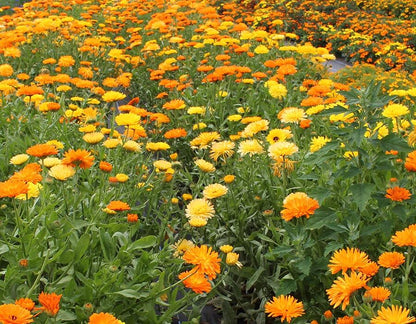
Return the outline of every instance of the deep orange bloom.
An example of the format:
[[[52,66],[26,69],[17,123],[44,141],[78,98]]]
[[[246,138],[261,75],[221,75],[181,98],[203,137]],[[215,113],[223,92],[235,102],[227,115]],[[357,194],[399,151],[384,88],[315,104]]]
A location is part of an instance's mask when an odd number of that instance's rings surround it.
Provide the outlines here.
[[[9,180],[22,181],[26,183],[30,182],[34,184],[39,183],[42,179],[42,175],[40,174],[42,170],[41,166],[37,163],[28,163],[23,169],[19,171],[14,173],[10,178]]]
[[[358,269],[358,271],[364,274],[369,277],[372,277],[378,273],[379,267],[377,263],[373,261],[369,261],[364,267]]]
[[[337,317],[337,321],[336,324],[353,324],[354,322],[354,317],[350,316],[346,316],[338,318]]]
[[[393,243],[400,247],[405,246],[416,246],[416,224],[413,224],[401,231],[396,231],[395,235],[392,238]]]
[[[178,138],[185,137],[187,134],[186,130],[182,128],[175,128],[177,129],[172,129],[168,131],[164,134],[164,137],[167,139]]]
[[[32,323],[33,321],[33,316],[30,312],[30,311],[24,308],[19,305],[13,304],[2,304],[4,305],[0,305],[0,323],[5,324],[23,324]]]
[[[115,211],[124,211],[129,210],[131,209],[129,205],[126,203],[122,201],[111,201],[107,206],[108,209]]]
[[[335,252],[330,260],[330,264],[327,266],[330,268],[332,275],[340,271],[344,273],[349,269],[354,270],[359,270],[367,265],[369,261],[367,254],[355,248],[347,248],[345,249],[341,249]]]
[[[117,324],[121,322],[115,317],[111,314],[107,313],[100,312],[102,313],[95,313],[90,316],[88,324]]]
[[[343,277],[338,277],[334,282],[331,288],[327,289],[327,292],[330,303],[332,305],[336,308],[342,303],[342,310],[344,310],[349,303],[349,299],[351,295],[356,291],[365,286],[366,286],[367,281],[371,278],[367,278],[364,274],[360,273],[352,272],[350,276],[345,272]]]
[[[194,267],[200,272],[208,276],[209,280],[215,279],[218,273],[220,273],[220,264],[221,260],[218,256],[218,252],[212,251],[212,248],[205,245],[199,246],[201,247],[196,246],[191,248],[187,250],[183,256],[183,260],[188,263],[193,264],[197,267]]]
[[[299,301],[292,296],[287,296],[281,295],[278,297],[273,297],[273,299],[265,304],[265,311],[269,317],[281,317],[281,323],[285,320],[290,323],[293,318],[302,316],[304,314],[303,303]]]
[[[179,274],[178,277],[181,280],[183,280],[183,284],[188,288],[192,289],[195,293],[200,294],[205,292],[207,293],[211,291],[212,287],[210,283],[204,275],[204,274],[198,271],[195,268],[190,271],[186,271]]]
[[[416,151],[411,151],[406,158],[405,163],[405,168],[409,171],[416,171]]]
[[[383,267],[393,269],[398,269],[402,263],[403,264],[405,261],[405,257],[402,253],[398,252],[385,252],[380,255],[378,260],[378,264]]]
[[[281,212],[281,216],[285,221],[289,221],[294,218],[299,218],[303,216],[309,218],[319,206],[318,201],[312,198],[308,197],[306,193],[301,192],[297,192],[288,195],[283,202],[283,208],[284,208]]]
[[[39,303],[43,306],[39,309],[41,309],[51,316],[55,316],[58,312],[60,308],[60,305],[59,305],[62,294],[58,295],[55,293],[47,293],[43,292],[39,294],[38,299]]]
[[[136,223],[138,220],[138,215],[136,214],[127,214],[127,221],[130,223]]]
[[[32,299],[28,298],[20,298],[20,299],[15,301],[15,304],[20,306],[28,310],[28,311],[32,311],[35,305],[34,301]]]
[[[74,167],[78,164],[80,168],[86,169],[89,168],[93,165],[94,158],[89,151],[81,149],[77,149],[77,150],[70,149],[70,150],[64,153],[65,158],[63,158],[61,163],[67,165]]]
[[[26,153],[32,156],[34,156],[42,159],[50,155],[54,155],[58,153],[58,151],[55,146],[48,144],[37,144],[30,147],[26,150]]]
[[[391,293],[389,289],[382,287],[373,287],[366,291],[367,292],[363,295],[366,296],[367,296],[371,297],[373,301],[378,301],[383,302],[388,299]]]
[[[393,305],[387,308],[383,307],[377,312],[377,317],[371,319],[371,324],[378,324],[395,323],[406,324],[415,322],[416,320],[414,317],[408,317],[410,310],[409,310],[401,306]]]
[[[108,162],[105,161],[101,161],[99,164],[99,166],[100,170],[101,170],[105,172],[111,172],[113,168],[112,164]]]
[[[402,202],[403,200],[407,200],[411,198],[411,194],[410,191],[405,188],[404,188],[396,186],[395,187],[387,189],[385,197],[394,201],[397,201]]]
[[[43,94],[44,92],[42,88],[32,85],[30,86],[24,86],[20,87],[16,93],[17,96],[27,95],[28,96],[32,96],[36,94]]]
[[[23,181],[17,180],[6,180],[8,181],[0,182],[0,198],[9,197],[9,198],[13,198],[21,194],[27,194],[29,189],[27,184]]]
[[[184,101],[180,99],[175,99],[168,102],[163,105],[163,108],[167,110],[176,110],[185,108],[185,106],[186,106]]]

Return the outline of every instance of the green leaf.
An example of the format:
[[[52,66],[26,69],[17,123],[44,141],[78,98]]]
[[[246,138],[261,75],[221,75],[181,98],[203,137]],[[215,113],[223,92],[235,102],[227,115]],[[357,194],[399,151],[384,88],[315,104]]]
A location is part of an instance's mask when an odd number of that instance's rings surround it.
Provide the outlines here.
[[[142,294],[135,290],[131,289],[126,289],[113,293],[116,294],[117,294],[127,298],[131,298],[138,299],[142,297]]]
[[[301,260],[302,261],[296,263],[295,267],[302,273],[306,275],[309,275],[311,266],[312,265],[312,261],[310,257],[305,257],[305,258]]]
[[[77,316],[74,314],[68,311],[61,309],[60,309],[57,315],[56,320],[57,322],[70,321],[75,321],[77,320]]]
[[[2,244],[0,247],[0,254],[3,254],[9,251],[9,247],[5,244]]]
[[[138,249],[142,249],[152,247],[156,245],[157,238],[153,235],[149,235],[139,239],[134,242],[129,246],[128,251],[134,251]]]
[[[371,197],[372,193],[374,193],[375,189],[375,185],[373,184],[367,183],[363,183],[361,184],[355,184],[351,186],[352,197],[354,202],[357,204],[360,211],[364,210],[368,202],[368,201]]]
[[[100,242],[102,250],[103,253],[106,260],[111,260],[114,258],[115,252],[115,247],[111,237],[108,232],[106,232],[103,230],[101,230],[100,233]]]
[[[90,243],[90,239],[89,235],[85,233],[85,234],[82,235],[78,242],[74,252],[74,259],[77,260],[81,259],[88,248]]]
[[[246,292],[256,283],[260,276],[265,270],[263,267],[259,267],[257,270],[251,277],[247,282],[246,287]]]
[[[397,134],[390,134],[386,136],[379,140],[374,140],[372,141],[378,143],[383,151],[396,150],[400,152],[409,152],[412,150],[404,138],[396,135]]]
[[[277,293],[279,295],[286,295],[296,290],[297,289],[297,285],[295,280],[293,279],[286,279],[282,280]]]
[[[317,211],[314,215],[310,215],[312,216],[306,221],[306,225],[305,228],[311,230],[316,230],[328,225],[334,222],[334,219],[336,219],[336,217],[332,211]]]
[[[324,251],[324,255],[325,257],[330,253],[343,247],[343,243],[335,242],[331,242],[327,244]]]

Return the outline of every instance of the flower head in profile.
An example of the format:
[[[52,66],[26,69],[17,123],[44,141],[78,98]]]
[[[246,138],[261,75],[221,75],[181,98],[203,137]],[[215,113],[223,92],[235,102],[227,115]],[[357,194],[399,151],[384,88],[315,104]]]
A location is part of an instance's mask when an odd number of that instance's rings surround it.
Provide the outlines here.
[[[58,153],[58,151],[55,146],[48,144],[37,144],[28,148],[26,151],[27,154],[40,158],[44,158],[50,155],[54,155]]]
[[[401,202],[405,200],[407,200],[411,198],[411,194],[410,191],[405,188],[399,187],[400,186],[395,186],[395,187],[387,189],[385,197],[392,200],[393,201],[397,201]]]
[[[123,100],[126,96],[126,95],[120,92],[116,91],[107,91],[109,92],[105,92],[102,96],[103,101],[108,102],[113,102]]]
[[[89,324],[120,324],[124,323],[122,322],[112,315],[112,314],[102,312],[100,313],[96,313],[92,314],[89,318]]]
[[[206,172],[213,172],[216,170],[215,166],[211,163],[203,159],[198,159],[194,161],[194,162],[201,171]]]
[[[88,151],[83,149],[79,149],[75,150],[71,149],[64,153],[64,157],[61,162],[64,165],[68,165],[74,167],[78,166],[77,165],[81,168],[86,169],[90,168],[93,164],[94,160],[94,156],[91,155],[91,152]]]
[[[15,304],[20,306],[28,310],[28,311],[32,311],[34,309],[35,303],[32,299],[28,298],[21,298],[17,300],[16,299]]]
[[[199,272],[194,268],[194,269],[180,273],[178,277],[181,280],[183,280],[183,284],[188,288],[192,289],[194,292],[198,294],[207,293],[211,291],[212,287],[210,283],[203,273]]]
[[[409,108],[401,104],[390,104],[386,106],[383,111],[382,114],[384,117],[393,118],[399,117],[406,114],[410,113]]]
[[[386,301],[389,297],[391,293],[390,290],[384,287],[373,287],[369,289],[368,289],[364,295],[365,296],[369,296],[374,301],[378,301],[382,302]]]
[[[304,314],[303,303],[299,301],[292,296],[287,296],[281,295],[278,297],[273,297],[273,299],[265,304],[265,311],[269,317],[280,317],[282,323],[285,319],[289,324],[293,318],[299,317]]]
[[[215,279],[220,272],[220,264],[221,260],[218,256],[218,252],[212,251],[212,248],[205,245],[200,245],[202,246],[197,246],[189,248],[184,254],[182,258],[187,263],[195,265],[196,270],[201,273],[207,276],[209,280]]]
[[[344,310],[349,303],[350,297],[354,292],[364,287],[369,279],[365,275],[361,273],[351,272],[351,274],[344,273],[343,277],[338,277],[334,282],[330,288],[326,290],[331,306],[332,304],[335,308],[342,304],[342,310]]]
[[[270,145],[268,149],[268,153],[271,158],[275,160],[278,160],[282,157],[287,157],[294,154],[294,153],[298,152],[298,147],[293,143],[285,141],[279,141],[281,142],[276,142]]]
[[[405,261],[405,257],[402,253],[398,252],[385,252],[380,255],[378,260],[378,264],[383,267],[393,269],[398,269],[402,263],[403,264]]]
[[[212,199],[220,197],[224,195],[228,192],[228,188],[226,186],[216,183],[215,184],[211,184],[205,187],[203,191],[203,194],[204,198],[208,199]]]
[[[393,305],[389,307],[383,307],[377,312],[377,316],[371,319],[370,324],[403,324],[412,323],[416,321],[415,317],[409,317],[410,310],[397,305]]]
[[[367,254],[355,248],[351,248],[347,247],[346,249],[341,249],[335,252],[330,260],[330,264],[327,266],[330,268],[332,275],[340,271],[344,273],[349,269],[352,270],[359,270],[363,268],[368,264],[369,260]]]
[[[116,211],[124,211],[129,210],[131,209],[129,205],[126,203],[122,201],[112,201],[105,207],[109,209],[109,210]]]
[[[405,160],[405,167],[408,171],[415,172],[416,170],[416,151],[413,151],[409,153]]]
[[[395,235],[392,238],[393,243],[400,247],[405,246],[416,246],[416,224],[412,224],[403,230],[399,231],[396,231]]]
[[[319,206],[318,201],[312,198],[308,197],[306,193],[301,192],[297,192],[288,195],[283,202],[283,208],[284,208],[281,212],[281,216],[285,221],[289,221],[294,218],[299,218],[303,216],[309,218],[315,211]]]
[[[47,293],[43,292],[39,294],[38,299],[39,303],[43,306],[40,309],[44,311],[49,315],[52,316],[56,316],[60,308],[60,305],[59,305],[62,294],[58,295],[55,293]]]
[[[73,167],[69,165],[59,164],[50,168],[48,174],[52,177],[58,180],[64,181],[71,177],[75,175],[76,171]]]
[[[33,316],[30,312],[30,311],[26,309],[19,305],[13,304],[2,304],[4,305],[0,305],[0,323],[7,324],[25,324],[32,323],[33,321]]]
[[[22,194],[27,194],[29,190],[29,188],[28,184],[23,181],[19,180],[7,180],[3,182],[0,182],[0,198],[8,197],[10,198],[14,198]]]

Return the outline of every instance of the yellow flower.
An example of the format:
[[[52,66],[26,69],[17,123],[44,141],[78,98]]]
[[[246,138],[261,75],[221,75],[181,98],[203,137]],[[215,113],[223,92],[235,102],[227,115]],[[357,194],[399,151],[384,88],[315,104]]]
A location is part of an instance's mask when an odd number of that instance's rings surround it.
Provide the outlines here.
[[[264,152],[263,148],[259,141],[255,139],[251,140],[247,140],[240,142],[238,151],[241,156],[249,155],[252,156],[256,154],[260,154],[260,153]]]
[[[293,137],[293,135],[290,130],[286,129],[272,129],[267,136],[266,139],[270,144],[274,144],[272,143],[284,141]]]
[[[141,144],[136,142],[132,140],[128,140],[123,144],[123,148],[127,150],[127,151],[136,152],[140,152],[141,150]]]
[[[20,165],[24,163],[29,159],[29,155],[25,154],[20,154],[13,156],[10,160],[10,164],[16,165]]]
[[[233,246],[229,245],[222,245],[221,247],[220,245],[220,249],[223,253],[227,253],[225,254],[232,252],[233,248]]]
[[[195,106],[188,108],[187,113],[191,115],[196,114],[200,115],[204,115],[206,111],[206,108],[201,106]]]
[[[238,114],[233,114],[235,115],[231,115],[227,117],[227,120],[230,121],[240,121],[242,118],[242,116]]]
[[[43,166],[50,168],[56,165],[57,165],[61,164],[61,160],[59,158],[53,157],[45,157],[47,158],[43,159]]]
[[[224,195],[228,192],[228,188],[223,185],[216,183],[215,184],[211,184],[205,187],[203,191],[203,194],[204,198],[208,199],[212,199],[220,197]]]
[[[121,145],[122,141],[119,139],[106,139],[108,140],[104,141],[102,145],[107,148],[111,149],[117,147],[119,145]]]
[[[259,54],[266,54],[270,51],[269,50],[266,46],[262,45],[257,46],[254,50],[254,53]]]
[[[208,126],[205,123],[201,122],[198,123],[193,125],[192,129],[195,130],[200,130],[205,128]]]
[[[120,114],[115,117],[115,122],[120,126],[130,125],[134,125],[138,124],[140,120],[140,116],[132,113],[122,113],[124,114]]]
[[[126,95],[120,92],[116,91],[109,91],[105,93],[104,93],[102,97],[102,99],[106,102],[113,102],[123,100],[126,96]]]
[[[35,184],[31,182],[28,182],[28,190],[27,194],[21,194],[16,196],[17,199],[25,200],[28,198],[38,197],[43,186],[39,183]]]
[[[259,119],[261,120],[255,121],[253,122],[248,124],[243,131],[242,130],[241,136],[245,138],[254,136],[256,134],[261,131],[264,131],[268,129],[269,121],[264,119]]]
[[[282,99],[287,96],[287,88],[282,84],[277,83],[270,86],[268,90],[269,90],[269,93],[273,98]]]
[[[202,159],[198,159],[194,161],[195,163],[201,171],[206,172],[213,172],[216,170],[215,166],[211,163]]]
[[[115,176],[118,182],[123,182],[121,183],[128,181],[129,177],[129,176],[123,173],[118,173],[120,174],[116,174],[116,176]]]
[[[231,183],[235,180],[235,176],[233,175],[227,174],[229,175],[224,176],[223,178],[224,182],[228,184]]]
[[[146,145],[146,150],[149,151],[161,151],[169,149],[170,147],[171,146],[164,142],[148,142]]]
[[[73,176],[74,176],[75,172],[75,168],[72,167],[72,166],[60,164],[52,167],[51,168],[48,173],[50,176],[58,180],[64,181]]]
[[[310,152],[315,152],[319,150],[327,144],[327,143],[331,141],[331,139],[325,136],[316,136],[312,138],[310,146]]]
[[[298,148],[295,144],[290,142],[283,141],[281,142],[277,142],[269,146],[268,152],[270,157],[274,159],[275,160],[277,160],[282,157],[286,157],[298,152]]]
[[[389,118],[395,118],[409,113],[409,108],[401,104],[390,104],[383,109],[382,115]]]
[[[223,141],[219,142],[214,142],[211,147],[210,153],[210,157],[214,160],[216,161],[220,158],[226,158],[231,157],[234,153],[233,148],[234,150],[235,144],[235,143],[231,141]]]
[[[172,167],[172,163],[169,162],[164,160],[158,160],[153,163],[154,167],[162,171],[165,171]]]
[[[299,122],[306,117],[305,111],[303,109],[294,107],[287,107],[282,110],[278,113],[278,117],[282,123],[297,123]]]
[[[241,262],[239,260],[239,255],[238,253],[230,252],[226,254],[226,263],[229,265],[234,266],[234,265],[240,268],[243,266]]]
[[[197,218],[205,220],[207,220],[213,217],[215,213],[214,207],[213,206],[210,201],[204,198],[200,199],[195,199],[193,200],[187,205],[185,213],[187,218],[189,219],[193,218]]]
[[[100,132],[89,132],[91,133],[87,133],[82,137],[84,141],[90,144],[95,144],[99,142],[104,138],[104,134],[103,134]]]
[[[344,153],[344,158],[348,159],[346,160],[351,160],[353,158],[358,156],[358,151],[348,151]]]

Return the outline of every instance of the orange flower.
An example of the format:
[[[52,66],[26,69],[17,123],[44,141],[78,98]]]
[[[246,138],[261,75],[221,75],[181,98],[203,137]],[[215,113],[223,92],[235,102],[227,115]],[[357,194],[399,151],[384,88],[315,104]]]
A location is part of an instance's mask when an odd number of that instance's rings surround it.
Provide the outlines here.
[[[111,172],[113,168],[112,164],[108,162],[104,161],[101,161],[99,164],[99,168],[104,172]]]
[[[108,313],[100,312],[102,313],[95,313],[90,316],[88,324],[119,324],[120,322],[117,318],[112,315]]]
[[[416,246],[416,224],[413,224],[401,231],[396,231],[395,235],[392,238],[393,243],[400,247],[405,246]]]
[[[278,297],[273,297],[273,299],[265,304],[265,311],[269,317],[281,317],[281,323],[285,320],[290,323],[293,318],[302,316],[304,314],[303,303],[299,301],[292,296],[287,296],[281,295]]]
[[[130,223],[136,223],[138,220],[138,215],[136,214],[127,214],[127,221]]]
[[[395,187],[387,189],[387,194],[384,196],[394,201],[397,201],[402,202],[403,200],[407,200],[411,198],[411,194],[410,191],[405,188],[400,188],[402,187],[395,186]]]
[[[65,165],[68,165],[74,167],[78,164],[80,168],[86,169],[91,167],[93,163],[94,159],[94,158],[89,151],[81,149],[77,149],[77,150],[70,149],[70,150],[64,153],[65,158],[63,158],[61,163]]]
[[[58,151],[55,146],[48,144],[37,144],[30,147],[26,150],[26,153],[32,156],[34,156],[42,159],[43,158],[50,155],[54,155],[58,153]]]
[[[353,324],[354,322],[354,317],[349,316],[345,316],[343,317],[337,318],[337,320],[336,324]]]
[[[0,305],[0,323],[7,324],[23,324],[32,323],[33,321],[33,316],[30,312],[30,311],[24,308],[19,305],[13,304],[2,304],[4,305]]]
[[[34,301],[32,299],[28,298],[20,298],[20,299],[15,301],[15,304],[20,306],[28,310],[28,311],[32,311],[35,305]]]
[[[180,99],[175,99],[168,102],[163,105],[163,108],[167,110],[175,110],[184,109],[185,107],[186,106],[184,101]]]
[[[371,319],[371,324],[382,324],[395,323],[406,324],[415,322],[416,320],[414,317],[408,317],[409,313],[408,309],[402,307],[402,306],[393,305],[387,308],[383,307],[377,312],[377,317]]]
[[[44,92],[42,88],[32,85],[30,86],[24,86],[20,87],[16,93],[17,96],[21,96],[24,95],[28,96],[32,96],[36,94],[41,94],[41,96]]]
[[[332,304],[336,309],[342,302],[342,310],[344,310],[349,303],[349,299],[352,293],[365,286],[369,279],[364,274],[360,273],[352,272],[350,276],[344,272],[344,277],[338,277],[334,282],[330,289],[326,289],[331,306]]]
[[[40,174],[42,170],[41,166],[39,164],[35,163],[28,163],[23,169],[19,171],[14,173],[10,178],[9,180],[22,181],[26,183],[30,182],[34,184],[39,183],[42,179],[42,175]]]
[[[187,134],[186,130],[182,128],[175,128],[177,129],[172,129],[166,132],[164,135],[165,138],[168,139],[178,138],[185,137]]]
[[[21,194],[27,194],[29,190],[29,188],[27,184],[23,181],[17,180],[8,180],[4,182],[0,182],[0,198],[9,197],[9,198],[13,198]]]
[[[312,198],[308,197],[306,193],[301,192],[297,192],[288,195],[283,202],[283,206],[284,210],[281,211],[281,216],[285,221],[289,221],[295,217],[298,218],[304,216],[307,218],[309,218],[319,206],[318,201]]]
[[[212,288],[210,283],[204,275],[205,274],[198,272],[195,268],[190,271],[186,271],[179,274],[178,277],[181,280],[183,280],[183,284],[188,288],[192,289],[195,293],[200,294],[206,292],[206,293],[210,292]]]
[[[344,274],[348,269],[355,270],[359,270],[367,265],[369,261],[367,254],[355,248],[348,248],[346,249],[341,249],[335,252],[330,260],[330,264],[327,266],[330,268],[332,275],[342,270]]]
[[[39,302],[42,306],[40,309],[45,311],[48,315],[53,316],[55,316],[58,312],[60,308],[59,305],[62,294],[58,295],[54,293],[47,293],[43,292],[39,294],[38,298]]]
[[[367,295],[372,298],[373,301],[378,301],[383,302],[388,299],[391,293],[389,289],[382,287],[373,287],[368,290],[367,291],[364,295],[365,296]]]
[[[398,252],[385,252],[380,255],[378,260],[378,264],[383,267],[393,269],[398,269],[402,263],[403,264],[405,261],[405,257],[402,253]]]
[[[129,210],[131,209],[129,205],[127,203],[120,201],[111,201],[107,206],[108,209],[115,211],[124,211]]]
[[[357,270],[360,272],[364,274],[369,277],[372,277],[378,273],[379,267],[376,262],[372,261],[369,261],[365,266]]]
[[[416,151],[411,151],[406,158],[405,163],[405,168],[409,171],[416,171]]]
[[[191,248],[187,250],[183,256],[183,260],[188,263],[196,265],[195,269],[203,274],[207,275],[210,280],[215,279],[217,274],[220,273],[220,264],[221,260],[218,256],[218,253],[213,251],[211,247],[208,248],[205,244],[199,247],[197,246]]]

